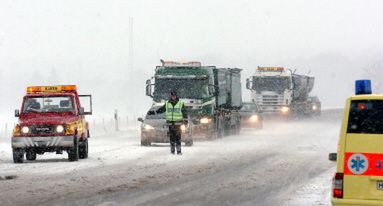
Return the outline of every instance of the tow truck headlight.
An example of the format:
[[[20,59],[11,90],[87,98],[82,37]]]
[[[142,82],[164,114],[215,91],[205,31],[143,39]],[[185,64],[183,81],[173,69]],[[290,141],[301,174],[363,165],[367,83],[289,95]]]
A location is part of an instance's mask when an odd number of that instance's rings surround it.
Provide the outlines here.
[[[282,107],[281,111],[283,112],[281,113],[287,113],[291,110],[290,109],[289,107]]]
[[[258,115],[252,115],[249,119],[252,123],[253,121],[253,123],[258,121],[259,119]]]
[[[56,125],[56,132],[58,133],[62,133],[64,131],[64,127],[62,125],[58,125],[57,127]]]
[[[201,124],[208,124],[210,121],[210,119],[205,117],[206,118],[201,118],[200,121]]]
[[[29,127],[25,126],[24,125],[21,129],[21,132],[24,134],[28,134],[30,130]]]
[[[155,128],[153,126],[146,124],[142,127],[146,130],[152,130]]]

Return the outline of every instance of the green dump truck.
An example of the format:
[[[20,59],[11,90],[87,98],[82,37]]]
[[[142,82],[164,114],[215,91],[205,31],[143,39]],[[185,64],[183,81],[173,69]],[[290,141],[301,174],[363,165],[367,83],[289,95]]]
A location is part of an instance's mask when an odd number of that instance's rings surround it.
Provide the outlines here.
[[[241,82],[241,69],[235,68],[217,68],[214,66],[202,66],[200,62],[191,62],[181,63],[170,61],[165,61],[161,60],[162,65],[156,67],[154,76],[146,82],[146,94],[153,98],[153,106],[158,105],[163,105],[169,98],[170,91],[176,91],[179,98],[183,100],[189,116],[189,128],[193,137],[200,136],[208,138],[214,138],[232,134],[238,134],[240,130],[241,118],[238,111],[242,105]]]

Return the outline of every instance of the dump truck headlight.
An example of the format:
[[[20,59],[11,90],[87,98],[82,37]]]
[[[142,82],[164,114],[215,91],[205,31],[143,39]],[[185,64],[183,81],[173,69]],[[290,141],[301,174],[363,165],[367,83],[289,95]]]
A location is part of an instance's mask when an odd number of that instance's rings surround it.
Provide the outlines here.
[[[206,118],[201,118],[200,121],[201,124],[208,124],[210,121],[210,119],[205,117]]]
[[[153,126],[146,124],[144,126],[145,131],[146,130],[152,130],[155,128]]]
[[[252,115],[249,120],[252,122],[257,122],[259,119],[258,115]]]
[[[180,127],[183,133],[184,132],[186,131],[186,126],[185,125],[181,125],[181,127]]]
[[[290,109],[289,107],[282,107],[281,111],[283,112],[281,113],[287,113],[291,110]]]
[[[21,132],[24,134],[28,134],[30,130],[29,127],[25,126],[24,125],[21,129]]]

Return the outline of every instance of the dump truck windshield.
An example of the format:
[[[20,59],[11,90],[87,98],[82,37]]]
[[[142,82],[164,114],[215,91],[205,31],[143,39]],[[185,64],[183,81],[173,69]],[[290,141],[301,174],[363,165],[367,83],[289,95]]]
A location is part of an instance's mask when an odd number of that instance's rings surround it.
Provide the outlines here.
[[[281,76],[276,77],[272,77],[268,76],[269,77],[254,77],[254,81],[253,86],[256,91],[257,89],[257,92],[264,91],[273,91],[282,92],[286,89],[289,89],[291,82],[289,77],[279,77]]]
[[[199,99],[208,97],[209,96],[208,89],[208,80],[204,79],[186,79],[188,80],[182,79],[157,79],[155,88],[154,92],[154,96],[155,98],[164,99],[169,99],[170,95],[169,97],[171,91],[176,91],[179,98]]]
[[[349,116],[348,124],[348,128],[347,133],[355,133],[378,134],[383,134],[383,100],[355,100],[351,102]]]
[[[23,110],[24,113],[37,113],[54,112],[58,113],[65,112],[73,112],[74,110],[72,99],[70,96],[50,96],[48,97],[26,97],[24,101]]]

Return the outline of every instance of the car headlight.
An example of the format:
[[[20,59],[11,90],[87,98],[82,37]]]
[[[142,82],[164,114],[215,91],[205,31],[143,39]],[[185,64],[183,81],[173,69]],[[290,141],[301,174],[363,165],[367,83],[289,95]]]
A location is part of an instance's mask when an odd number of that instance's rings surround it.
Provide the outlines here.
[[[58,125],[57,127],[56,125],[56,132],[58,133],[62,133],[64,131],[64,127],[62,125]]]
[[[181,125],[180,127],[183,133],[184,132],[186,131],[186,126],[185,125]]]
[[[251,122],[257,122],[259,119],[258,115],[253,115],[249,118]]]
[[[155,128],[153,126],[146,124],[144,126],[145,131],[146,130],[152,130]]]
[[[290,108],[288,107],[282,107],[281,111],[283,112],[281,113],[286,113],[290,111]]]
[[[315,105],[313,105],[312,108],[314,111],[317,110],[317,106]]]
[[[25,126],[23,126],[21,130],[22,133],[25,134],[29,133],[30,130],[29,127]]]
[[[205,117],[206,118],[201,118],[200,121],[201,124],[208,124],[210,121],[210,119]]]

